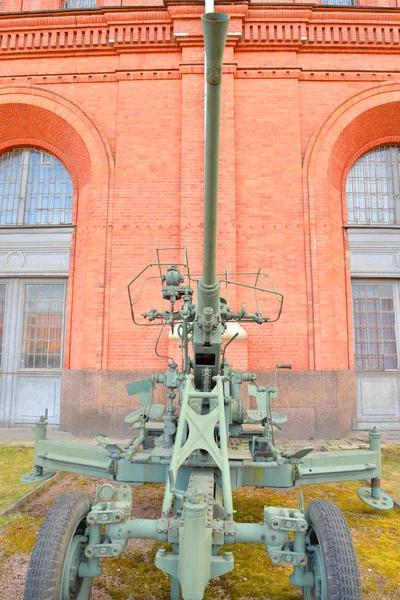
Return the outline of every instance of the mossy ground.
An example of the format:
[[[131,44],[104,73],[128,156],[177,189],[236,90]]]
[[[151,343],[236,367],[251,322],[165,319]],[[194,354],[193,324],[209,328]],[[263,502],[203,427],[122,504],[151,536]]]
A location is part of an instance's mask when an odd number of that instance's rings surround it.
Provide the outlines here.
[[[34,488],[36,484],[24,484],[20,482],[21,476],[32,470],[33,460],[33,448],[21,447],[0,447],[0,463],[1,467],[0,472],[0,511],[4,509]]]
[[[331,499],[339,505],[344,513],[352,533],[361,569],[365,600],[398,600],[400,596],[400,519],[398,510],[376,512],[360,502],[356,493],[361,482],[350,482],[328,485],[303,487],[305,503],[317,498]],[[289,584],[290,569],[270,566],[263,547],[255,545],[239,545],[223,548],[234,552],[235,566],[234,571],[210,583],[204,598],[208,600],[298,600],[301,596],[300,591]],[[129,546],[123,558],[104,561],[104,575],[96,581],[93,595],[114,600],[169,600],[169,578],[154,567],[154,557],[159,544],[155,544],[144,550]],[[1,561],[14,555],[29,554],[32,550],[37,532],[43,519],[43,512],[52,501],[44,497],[42,511],[30,510],[29,506],[11,515],[0,531],[0,581],[2,576]],[[235,519],[242,522],[260,522],[264,505],[281,506],[298,506],[298,491],[282,492],[243,488],[234,492],[234,505],[237,512]],[[383,473],[383,486],[395,499],[400,500],[400,448],[394,447],[384,450]],[[144,512],[153,510],[162,504],[163,486],[148,484],[134,490],[136,501]],[[4,449],[3,458],[9,453],[9,470],[16,472],[13,461],[17,458],[21,474],[29,470],[32,449]],[[71,487],[91,488],[94,482],[79,476],[71,476]],[[10,482],[3,469],[3,481]],[[14,499],[17,492],[10,490]],[[20,495],[27,492],[24,486]]]

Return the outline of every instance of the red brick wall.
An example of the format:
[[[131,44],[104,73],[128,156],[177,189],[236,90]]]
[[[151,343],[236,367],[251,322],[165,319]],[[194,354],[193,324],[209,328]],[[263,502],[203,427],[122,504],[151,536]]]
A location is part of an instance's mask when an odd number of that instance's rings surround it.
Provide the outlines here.
[[[62,8],[63,0],[2,0],[1,5],[4,12],[38,11],[43,10],[57,10]],[[151,7],[160,6],[164,6],[164,0],[97,0],[96,4],[96,8],[121,6],[124,7],[142,7],[146,6]],[[396,8],[398,4],[397,0],[354,0],[355,7],[391,7]],[[284,0],[279,4],[308,4],[303,1],[295,0]],[[324,5],[323,0],[315,0],[314,4],[319,5]],[[266,0],[264,4],[274,5],[274,0]],[[333,8],[339,11],[343,8],[338,6]],[[257,4],[256,0],[250,0],[250,4],[255,3]],[[333,10],[330,6],[327,10]]]
[[[126,285],[153,257],[154,248],[186,246],[194,272],[201,266],[203,210],[203,73],[199,15],[203,4],[174,4],[144,11],[109,10],[28,17],[4,17],[0,22],[2,69],[0,76],[0,151],[22,143],[47,148],[65,162],[75,182],[74,216],[76,227],[71,256],[65,366],[72,369],[146,370],[165,366],[167,360],[153,357],[158,329],[135,329],[131,321]],[[285,297],[282,319],[273,325],[247,325],[248,338],[241,356],[250,369],[269,370],[279,361],[291,362],[296,370],[341,370],[353,367],[348,260],[343,225],[345,218],[343,186],[345,174],[361,151],[389,139],[399,139],[400,77],[392,67],[399,45],[400,18],[395,11],[331,10],[308,7],[249,7],[247,3],[222,6],[232,15],[231,31],[244,34],[230,38],[225,56],[222,108],[218,270],[247,271],[263,266]],[[236,309],[244,299],[243,292],[233,289],[229,300]],[[165,334],[158,351],[165,355],[171,345]],[[3,10],[17,10],[17,5],[3,0]],[[150,294],[148,307],[162,304]],[[172,31],[190,34],[174,41]]]

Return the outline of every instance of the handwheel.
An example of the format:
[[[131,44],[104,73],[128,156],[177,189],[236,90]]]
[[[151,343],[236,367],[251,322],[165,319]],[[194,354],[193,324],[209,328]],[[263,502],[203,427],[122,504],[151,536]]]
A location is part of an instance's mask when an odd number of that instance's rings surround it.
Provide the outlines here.
[[[91,497],[83,492],[73,491],[64,493],[58,497],[49,511],[40,530],[30,559],[24,596],[24,600],[86,600],[90,598],[93,578],[79,577],[79,565],[84,559],[84,549],[88,542],[86,535],[86,517],[91,508],[92,502]]]
[[[309,524],[306,549],[309,560],[309,568],[312,572],[314,577],[314,588],[303,588],[303,600],[362,600],[362,587],[356,552],[352,540],[351,534],[343,514],[339,507],[335,503],[325,500],[315,500],[310,503],[306,512],[306,517]]]

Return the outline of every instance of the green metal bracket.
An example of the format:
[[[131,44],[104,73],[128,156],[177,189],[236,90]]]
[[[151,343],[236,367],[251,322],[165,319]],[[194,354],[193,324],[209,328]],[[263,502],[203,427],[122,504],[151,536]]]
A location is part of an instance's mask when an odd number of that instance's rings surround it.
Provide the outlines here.
[[[128,395],[143,394],[147,393],[151,390],[152,384],[150,380],[149,379],[145,379],[145,380],[136,381],[126,385],[126,387]]]

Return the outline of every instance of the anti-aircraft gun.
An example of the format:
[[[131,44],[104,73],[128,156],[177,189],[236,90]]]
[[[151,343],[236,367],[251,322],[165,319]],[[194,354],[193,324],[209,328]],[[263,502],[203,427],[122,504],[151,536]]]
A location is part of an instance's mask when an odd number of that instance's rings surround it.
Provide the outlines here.
[[[300,587],[305,600],[357,600],[363,597],[359,571],[350,533],[340,509],[328,500],[311,501],[305,512],[301,499],[299,508],[264,507],[261,523],[236,523],[231,491],[243,485],[274,489],[291,489],[304,484],[369,479],[372,486],[359,489],[361,500],[378,509],[390,509],[394,503],[380,488],[381,461],[379,432],[370,430],[368,450],[314,453],[310,446],[293,452],[279,452],[274,443],[274,428],[285,421],[285,416],[271,411],[271,400],[277,396],[276,385],[268,387],[258,385],[256,375],[232,369],[226,358],[223,335],[230,322],[251,322],[260,324],[279,318],[283,299],[279,293],[263,288],[260,270],[251,289],[258,294],[271,294],[278,307],[274,319],[257,310],[248,314],[245,307],[234,313],[220,293],[221,282],[216,275],[217,210],[220,94],[223,58],[229,16],[220,12],[202,15],[207,62],[204,249],[202,273],[197,285],[197,298],[194,304],[194,282],[186,258],[180,263],[164,264],[157,253],[157,261],[142,271],[129,286],[133,321],[137,322],[138,296],[132,292],[135,284],[149,269],[157,266],[165,308],[148,310],[143,316],[147,323],[170,327],[181,341],[183,354],[182,369],[171,359],[166,371],[127,386],[129,395],[138,395],[142,405],[125,419],[137,433],[127,445],[119,445],[100,434],[97,447],[61,444],[46,440],[47,419],[43,417],[36,426],[35,469],[24,481],[42,481],[58,470],[97,476],[111,481],[98,485],[94,501],[84,492],[67,492],[58,498],[49,512],[39,533],[30,561],[24,600],[85,600],[90,598],[93,578],[102,575],[101,559],[121,556],[130,538],[147,538],[172,545],[172,552],[160,547],[155,558],[156,566],[171,576],[171,600],[202,600],[208,581],[234,569],[233,553],[220,553],[225,544],[246,543],[263,544],[271,564],[292,566],[291,583]],[[134,516],[131,485],[157,481],[167,484],[160,519],[139,519]],[[257,409],[246,410],[241,393],[242,384],[248,385],[248,394],[255,399]],[[155,404],[156,386],[165,386],[167,403]],[[254,423],[253,431],[246,430],[246,423]],[[227,276],[223,280],[228,287],[232,283]]]

